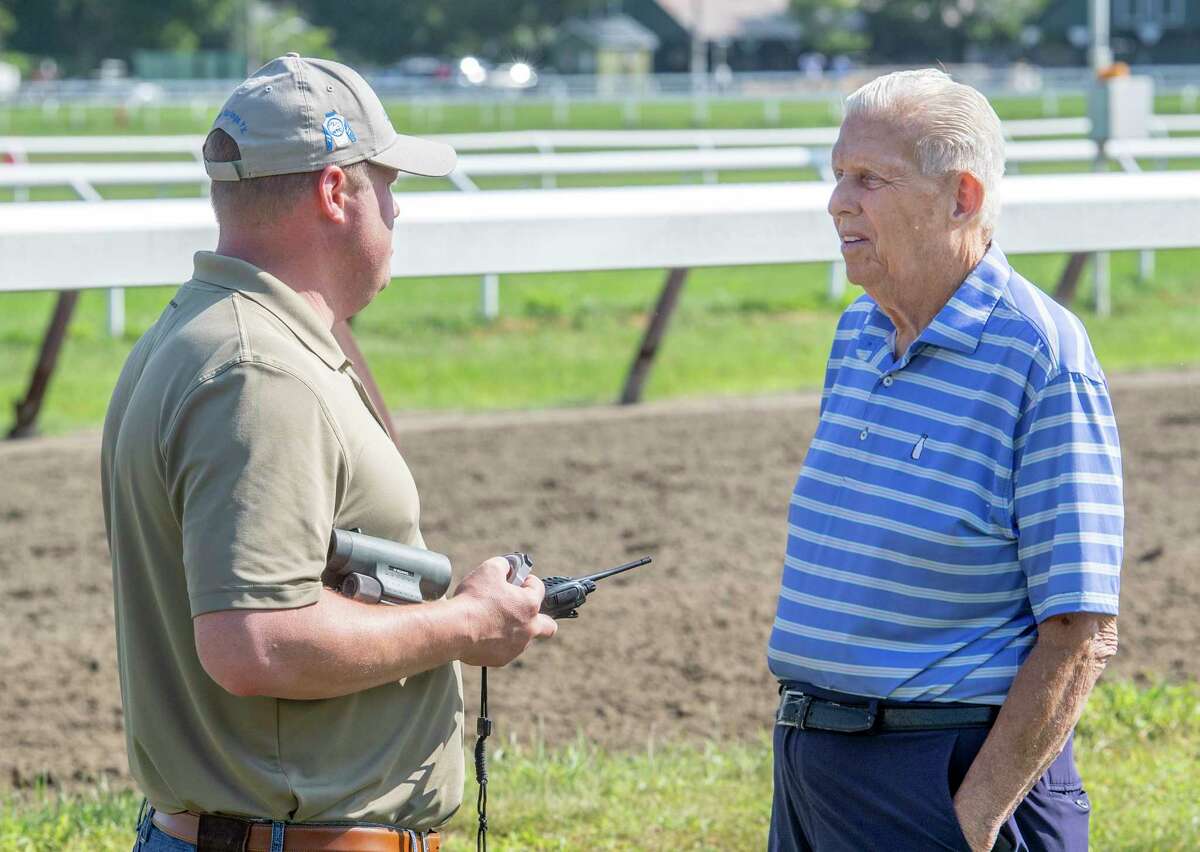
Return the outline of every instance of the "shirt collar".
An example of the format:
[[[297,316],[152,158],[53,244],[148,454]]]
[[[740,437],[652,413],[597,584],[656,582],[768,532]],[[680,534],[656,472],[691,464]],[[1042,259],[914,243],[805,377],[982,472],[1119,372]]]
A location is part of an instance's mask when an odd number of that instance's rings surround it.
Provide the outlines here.
[[[919,344],[927,344],[968,354],[976,350],[987,322],[1000,298],[1012,273],[1012,269],[1001,249],[993,242],[981,260],[969,273],[951,297],[917,339],[910,352],[916,353]],[[859,357],[866,361],[884,342],[891,340],[895,329],[891,321],[877,305],[873,305],[867,316],[859,340]]]
[[[194,280],[240,293],[269,311],[288,327],[301,343],[316,355],[333,370],[340,370],[349,362],[329,328],[325,327],[312,307],[295,291],[274,276],[240,259],[207,251],[201,251],[194,254]]]

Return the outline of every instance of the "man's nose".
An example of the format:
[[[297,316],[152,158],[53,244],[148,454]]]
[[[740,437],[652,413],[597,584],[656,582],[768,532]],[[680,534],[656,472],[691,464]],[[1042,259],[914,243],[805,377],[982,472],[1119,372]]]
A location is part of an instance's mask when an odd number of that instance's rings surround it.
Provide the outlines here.
[[[393,220],[399,216],[399,209],[398,202],[395,196],[392,194],[393,208]]]
[[[843,180],[835,183],[827,207],[827,211],[835,220],[840,216],[855,212],[857,205],[853,192],[848,185],[848,181]]]

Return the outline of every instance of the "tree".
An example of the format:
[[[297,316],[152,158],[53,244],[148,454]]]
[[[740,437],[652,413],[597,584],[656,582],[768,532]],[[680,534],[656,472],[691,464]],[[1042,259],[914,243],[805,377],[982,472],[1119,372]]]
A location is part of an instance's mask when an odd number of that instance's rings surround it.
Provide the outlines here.
[[[353,61],[387,64],[407,55],[420,54],[458,55],[471,53],[498,60],[520,58],[537,60],[555,35],[555,29],[564,19],[588,10],[593,4],[586,0],[456,0],[452,2],[377,0],[299,0],[298,6],[312,23],[334,31],[334,47]]]
[[[6,37],[16,28],[16,20],[10,8],[12,4],[9,0],[3,0],[0,4],[0,47],[4,46]]]
[[[228,46],[237,8],[241,0],[6,0],[16,22],[16,27],[9,41],[9,48],[35,55],[54,56],[69,73],[85,73],[94,69],[100,59],[110,57],[129,59],[135,49],[192,50],[200,48],[224,49]]]
[[[337,53],[331,46],[333,34],[329,28],[314,26],[292,5],[278,6],[257,2],[252,6],[253,28],[253,42],[250,46],[250,59],[252,66],[292,51],[299,53],[303,56],[315,56],[327,59],[337,59]]]
[[[1014,42],[1024,23],[1044,9],[1049,0],[890,0],[791,0],[792,13],[801,21],[812,48],[828,53],[864,52],[871,62],[895,62],[963,61],[968,45],[994,46]]]

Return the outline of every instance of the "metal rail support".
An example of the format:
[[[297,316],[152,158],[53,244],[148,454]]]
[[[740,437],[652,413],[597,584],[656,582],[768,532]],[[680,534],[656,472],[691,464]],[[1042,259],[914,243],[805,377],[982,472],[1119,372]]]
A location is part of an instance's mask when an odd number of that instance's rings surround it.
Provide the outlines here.
[[[79,295],[77,290],[61,291],[41,346],[38,359],[25,398],[15,405],[16,415],[15,424],[8,434],[9,439],[28,437],[36,435],[36,422],[66,334],[70,319],[74,311]]]
[[[640,402],[645,381],[649,373],[689,272],[688,268],[671,268],[668,273],[667,277],[637,354],[632,364],[619,400],[623,406]]]
[[[1090,255],[1086,253],[1077,252],[1069,255],[1067,264],[1057,284],[1053,295],[1056,301],[1067,307],[1071,305],[1075,297],[1080,277]]]

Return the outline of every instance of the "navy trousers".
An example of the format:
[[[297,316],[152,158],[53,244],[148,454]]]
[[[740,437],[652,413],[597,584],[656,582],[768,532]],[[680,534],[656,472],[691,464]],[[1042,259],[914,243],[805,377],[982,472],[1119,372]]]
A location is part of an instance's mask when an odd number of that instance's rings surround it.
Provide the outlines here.
[[[953,796],[988,734],[985,728],[851,735],[776,725],[774,736],[774,794],[769,843],[770,852],[836,852],[952,850],[970,852],[953,807]],[[1063,751],[1002,828],[1000,847],[1021,852],[1087,852],[1090,804],[1073,760],[1072,735]]]

